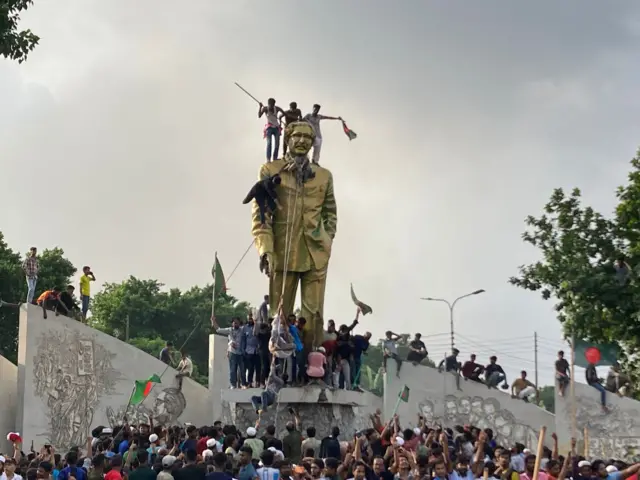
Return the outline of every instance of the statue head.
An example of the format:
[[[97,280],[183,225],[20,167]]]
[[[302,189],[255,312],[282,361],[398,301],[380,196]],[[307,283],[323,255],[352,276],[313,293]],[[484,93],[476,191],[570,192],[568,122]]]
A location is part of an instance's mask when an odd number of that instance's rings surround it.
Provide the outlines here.
[[[313,145],[315,138],[315,133],[312,126],[308,123],[303,121],[298,122],[293,122],[287,125],[285,132],[285,136],[287,137],[287,143],[289,150],[293,156],[302,156],[307,155]]]

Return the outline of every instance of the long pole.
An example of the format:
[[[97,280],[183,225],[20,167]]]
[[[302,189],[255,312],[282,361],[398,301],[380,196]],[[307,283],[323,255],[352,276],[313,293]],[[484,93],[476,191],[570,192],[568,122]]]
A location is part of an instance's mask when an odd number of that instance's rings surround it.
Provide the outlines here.
[[[258,100],[238,83],[236,82],[234,82],[236,86],[240,89],[247,95],[251,98],[257,103],[259,104],[262,103]]]
[[[127,314],[126,321],[125,339],[127,343],[129,342],[130,334],[130,318]]]
[[[448,303],[450,314],[450,332],[451,350],[451,354],[453,354],[453,350],[455,346],[455,342],[454,323],[454,313],[455,301],[454,303],[450,305]]]
[[[571,405],[572,438],[577,438],[577,427],[576,408],[575,385],[575,335],[573,335],[571,342],[571,381],[570,385]]]
[[[212,293],[212,308],[211,317],[214,318],[215,316],[215,311],[216,291],[215,276],[214,274],[214,279]],[[214,254],[214,269],[216,268],[218,260],[217,259],[217,250]],[[239,88],[243,88],[239,86],[238,84]]]
[[[537,332],[534,332],[534,355],[535,375],[535,379],[534,377],[536,392],[536,403],[540,402],[539,401],[538,377],[538,339]]]

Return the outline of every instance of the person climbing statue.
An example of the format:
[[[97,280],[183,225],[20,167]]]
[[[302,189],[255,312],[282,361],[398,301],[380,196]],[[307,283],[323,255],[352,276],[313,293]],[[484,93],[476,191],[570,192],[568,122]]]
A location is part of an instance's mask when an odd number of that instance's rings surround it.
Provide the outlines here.
[[[302,115],[301,111],[297,106],[297,102],[291,102],[289,106],[289,110],[286,110],[280,118],[281,121],[284,120],[285,132],[283,148],[283,154],[286,155],[288,148],[287,143],[288,139],[286,135],[286,128],[289,124],[302,119]]]
[[[264,136],[267,142],[266,147],[266,154],[267,162],[271,162],[272,160],[277,160],[279,151],[280,133],[280,123],[278,113],[284,114],[285,112],[280,107],[276,106],[276,100],[270,97],[266,106],[259,102],[258,118],[262,118],[263,113],[266,117],[267,122],[264,129]],[[272,155],[272,141],[273,143],[273,158]]]
[[[320,115],[319,113],[321,106],[317,104],[314,104],[312,113],[305,115],[303,120],[309,123],[313,127],[315,134],[315,138],[313,146],[313,153],[312,160],[314,164],[319,164],[320,153],[322,145],[322,136],[320,126],[320,120],[338,120],[342,121],[342,117],[335,117]]]
[[[327,271],[338,221],[333,179],[330,171],[309,161],[308,154],[315,140],[315,132],[308,122],[293,122],[287,126],[288,152],[286,158],[263,164],[260,169],[259,179],[265,179],[279,173],[281,177],[278,195],[281,206],[263,225],[258,205],[254,202],[252,208],[252,234],[260,257],[259,268],[269,279],[269,300],[272,311],[282,301],[285,316],[293,313],[296,293],[300,284],[302,316],[307,319],[304,338],[305,350],[310,352],[324,341],[322,319]]]

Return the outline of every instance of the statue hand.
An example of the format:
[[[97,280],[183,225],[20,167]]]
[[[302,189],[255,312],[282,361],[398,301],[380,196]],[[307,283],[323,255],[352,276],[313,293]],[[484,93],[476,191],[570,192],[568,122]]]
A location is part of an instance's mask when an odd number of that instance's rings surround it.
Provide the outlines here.
[[[266,253],[261,256],[260,261],[260,271],[268,276],[272,275],[271,274],[271,269],[273,265],[273,255],[270,253]]]

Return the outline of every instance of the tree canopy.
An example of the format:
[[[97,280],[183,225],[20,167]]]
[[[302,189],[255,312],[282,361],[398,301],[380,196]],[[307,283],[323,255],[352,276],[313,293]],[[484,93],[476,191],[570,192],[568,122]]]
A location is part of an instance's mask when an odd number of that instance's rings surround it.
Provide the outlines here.
[[[528,216],[526,220],[527,229],[522,236],[523,240],[537,248],[542,258],[537,262],[519,267],[519,275],[511,278],[509,282],[518,287],[540,293],[543,299],[554,301],[558,319],[562,324],[567,339],[574,337],[597,342],[618,343],[623,349],[623,362],[639,352],[640,346],[640,294],[638,273],[640,265],[640,150],[632,160],[627,184],[618,188],[616,194],[618,203],[612,215],[604,215],[583,204],[580,190],[576,188],[569,193],[559,188],[554,190],[541,215],[537,217]],[[622,258],[630,268],[626,277],[621,279],[615,263]]]
[[[33,4],[33,0],[0,0],[0,55],[9,59],[16,60],[21,63],[26,60],[29,53],[33,50],[40,40],[39,37],[28,29],[24,30],[19,30],[18,26],[21,12],[25,11]]]
[[[15,304],[26,301],[27,286],[22,266],[24,256],[9,248],[0,231],[0,295],[3,301]],[[39,265],[39,271],[36,292],[36,299],[44,290],[57,286],[62,288],[71,283],[71,279],[77,270],[70,261],[65,258],[63,249],[57,248],[44,250],[38,255]],[[17,308],[5,307],[0,309],[0,329],[3,333],[0,337],[0,354],[15,363],[17,359],[18,331],[19,323],[19,312]]]

